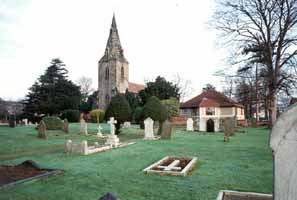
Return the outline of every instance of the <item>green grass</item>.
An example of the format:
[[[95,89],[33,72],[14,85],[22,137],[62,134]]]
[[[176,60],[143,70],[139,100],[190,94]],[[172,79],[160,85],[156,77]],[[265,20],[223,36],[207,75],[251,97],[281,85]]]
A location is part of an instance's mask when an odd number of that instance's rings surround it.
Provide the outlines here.
[[[37,139],[37,131],[32,127],[20,127],[14,128],[0,127],[0,164],[17,164],[28,159],[35,160],[41,167],[64,169],[65,174],[51,177],[47,179],[30,182],[13,187],[0,190],[0,199],[33,199],[43,199],[96,200],[107,192],[111,192],[123,200],[159,200],[163,199],[174,200],[214,200],[221,189],[272,193],[272,155],[268,145],[268,130],[263,128],[248,128],[246,133],[239,133],[232,137],[230,143],[223,143],[223,133],[211,134],[188,133],[180,128],[176,128],[171,140],[148,141],[142,140],[144,131],[136,128],[124,129],[120,137],[120,141],[134,141],[136,144],[123,148],[86,156],[76,155],[67,155],[63,153],[64,143],[67,138],[78,142],[86,138],[91,145],[94,141],[104,144],[104,140],[95,137],[96,128],[95,124],[89,125],[89,132],[93,135],[87,136],[78,135],[79,129],[79,124],[71,124],[70,130],[71,134],[66,134],[61,131],[49,131],[47,140]],[[187,177],[180,177],[149,175],[143,174],[142,170],[146,167],[167,155],[186,156],[198,156],[199,163],[192,175]],[[103,132],[108,132],[108,126],[103,123]]]

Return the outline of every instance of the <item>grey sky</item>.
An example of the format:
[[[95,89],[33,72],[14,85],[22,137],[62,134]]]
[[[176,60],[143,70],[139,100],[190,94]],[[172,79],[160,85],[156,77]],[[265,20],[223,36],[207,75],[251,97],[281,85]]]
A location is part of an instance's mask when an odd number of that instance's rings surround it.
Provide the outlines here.
[[[224,67],[222,60],[225,54],[223,50],[219,50],[215,45],[216,36],[214,32],[208,29],[206,24],[214,10],[214,2],[210,0],[205,1],[189,0],[152,0],[148,1],[126,0],[101,1],[95,0],[56,0],[6,1],[0,0],[0,83],[1,87],[0,96],[9,99],[17,99],[25,96],[29,88],[48,66],[52,58],[59,57],[64,61],[70,73],[70,79],[74,81],[83,75],[93,78],[93,87],[97,90],[97,78],[98,68],[97,64],[104,52],[110,28],[113,12],[115,12],[119,33],[125,56],[130,63],[129,78],[131,82],[142,83],[146,80],[151,80],[158,75],[164,76],[169,80],[178,72],[185,80],[191,80],[193,92],[189,97],[197,95],[206,83],[211,83],[220,88],[220,82],[218,78],[211,75],[216,71]]]

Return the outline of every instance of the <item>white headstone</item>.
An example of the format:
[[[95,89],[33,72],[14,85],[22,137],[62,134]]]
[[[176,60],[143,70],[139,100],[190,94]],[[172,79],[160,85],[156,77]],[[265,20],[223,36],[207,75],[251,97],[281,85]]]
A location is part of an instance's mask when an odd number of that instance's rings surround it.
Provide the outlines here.
[[[112,116],[108,122],[109,125],[110,123],[110,133],[111,135],[115,135],[115,125],[117,122],[118,121],[114,120],[114,116],[113,118]]]
[[[99,125],[98,124],[97,131],[98,131],[97,134],[98,137],[102,137],[103,136],[102,131],[101,133],[102,127]]]
[[[270,138],[270,147],[272,148],[274,156],[274,200],[290,200],[297,199],[297,105],[294,105],[282,113],[275,123],[272,130]]]
[[[23,121],[25,126],[28,126],[28,119],[24,118],[26,119],[21,120]]]
[[[187,131],[194,131],[193,124],[194,123],[192,118],[188,118],[187,121]]]
[[[130,128],[131,126],[131,122],[127,121],[125,123],[124,121],[123,127],[126,128]]]
[[[156,138],[154,136],[153,127],[154,121],[150,118],[148,118],[144,120],[145,130],[145,138],[143,139],[148,139],[148,140]]]
[[[83,118],[81,118],[80,123],[80,132],[81,134],[88,135],[88,129],[87,124]]]

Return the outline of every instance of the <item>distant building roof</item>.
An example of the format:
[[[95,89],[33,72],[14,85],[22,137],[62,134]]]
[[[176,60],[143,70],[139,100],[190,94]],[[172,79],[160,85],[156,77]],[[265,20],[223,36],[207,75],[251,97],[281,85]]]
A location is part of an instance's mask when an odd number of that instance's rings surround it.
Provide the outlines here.
[[[131,82],[129,82],[128,85],[128,91],[133,93],[137,93],[145,88],[145,85],[133,83]]]
[[[223,94],[212,89],[210,89],[205,91],[204,91],[199,95],[189,100],[182,104],[180,108],[189,108],[208,107],[244,107],[243,105],[238,103],[230,98],[229,98]]]
[[[296,103],[297,103],[297,98],[296,97],[292,97],[290,101],[290,105],[292,105]]]

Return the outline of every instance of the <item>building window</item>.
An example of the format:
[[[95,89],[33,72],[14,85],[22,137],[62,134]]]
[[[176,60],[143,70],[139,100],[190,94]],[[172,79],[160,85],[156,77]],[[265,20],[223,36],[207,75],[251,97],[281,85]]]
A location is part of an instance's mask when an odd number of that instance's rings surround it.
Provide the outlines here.
[[[124,67],[122,65],[121,70],[121,79],[123,82],[124,78]]]
[[[105,70],[105,80],[109,80],[109,69],[107,67]]]
[[[210,107],[209,106],[206,110],[206,115],[215,115],[215,109]]]

